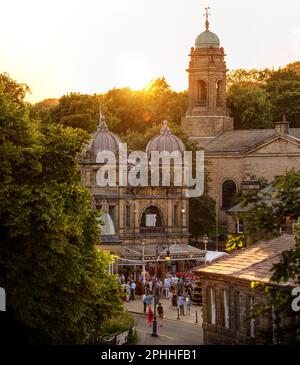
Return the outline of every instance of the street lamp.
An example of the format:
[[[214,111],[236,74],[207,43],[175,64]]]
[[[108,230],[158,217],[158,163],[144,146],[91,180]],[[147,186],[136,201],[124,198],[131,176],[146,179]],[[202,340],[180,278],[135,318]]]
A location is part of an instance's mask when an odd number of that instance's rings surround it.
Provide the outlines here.
[[[142,280],[143,284],[143,287],[145,287],[146,278],[145,277],[145,264],[144,260],[145,248],[145,240],[142,240],[142,257],[143,267],[142,265],[143,271],[143,282]]]
[[[208,241],[208,236],[205,234],[203,237],[203,241],[205,248],[205,265],[206,263],[206,258],[207,246],[209,239]]]
[[[153,328],[152,335],[150,336],[156,337],[158,336],[157,331],[157,319],[156,315],[157,297],[157,263],[159,255],[158,246],[159,245],[156,245],[155,258],[155,262],[154,281],[153,287],[154,295],[154,302],[153,321]],[[161,253],[162,252],[167,248],[168,248],[165,258],[166,261],[170,261],[171,259],[169,249],[169,245],[166,246],[164,245],[163,244]]]

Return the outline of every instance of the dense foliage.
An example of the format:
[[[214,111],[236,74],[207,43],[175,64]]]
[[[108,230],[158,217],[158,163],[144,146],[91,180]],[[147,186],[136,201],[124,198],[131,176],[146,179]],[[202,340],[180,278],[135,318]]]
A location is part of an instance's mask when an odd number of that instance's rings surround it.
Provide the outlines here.
[[[299,61],[290,64],[281,69],[275,70],[266,69],[262,70],[253,69],[249,70],[242,69],[232,70],[228,76],[228,106],[235,121],[235,129],[269,128],[274,123],[282,119],[282,115],[286,115],[291,127],[300,127],[300,82]]]
[[[24,100],[26,87],[15,82],[6,74],[1,74],[0,79],[0,150],[1,154],[0,171],[0,214],[1,224],[0,247],[0,286],[5,288],[7,295],[7,310],[12,319],[21,326],[26,334],[26,340],[31,343],[84,343],[88,340],[90,331],[120,308],[117,283],[107,272],[107,267],[113,258],[109,254],[98,251],[95,246],[99,241],[99,229],[96,219],[97,213],[91,209],[91,194],[82,186],[76,157],[89,137],[84,130],[65,127],[60,124],[50,124],[41,131],[37,122],[30,115]]]

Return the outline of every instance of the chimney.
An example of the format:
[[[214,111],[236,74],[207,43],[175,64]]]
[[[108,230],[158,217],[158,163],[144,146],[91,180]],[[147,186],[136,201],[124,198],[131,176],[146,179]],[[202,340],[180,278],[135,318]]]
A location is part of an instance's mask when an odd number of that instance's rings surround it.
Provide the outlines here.
[[[284,114],[283,119],[284,120],[275,123],[275,129],[276,133],[283,134],[289,134],[289,123],[286,119],[286,117]]]

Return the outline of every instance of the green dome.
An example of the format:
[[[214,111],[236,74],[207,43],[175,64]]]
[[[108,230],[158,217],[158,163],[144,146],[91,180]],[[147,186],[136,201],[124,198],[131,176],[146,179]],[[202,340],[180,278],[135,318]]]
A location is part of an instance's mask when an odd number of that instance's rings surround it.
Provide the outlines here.
[[[215,48],[219,48],[220,44],[220,43],[219,39],[217,35],[211,32],[207,29],[205,31],[198,35],[195,41],[195,48],[208,48],[212,47]]]

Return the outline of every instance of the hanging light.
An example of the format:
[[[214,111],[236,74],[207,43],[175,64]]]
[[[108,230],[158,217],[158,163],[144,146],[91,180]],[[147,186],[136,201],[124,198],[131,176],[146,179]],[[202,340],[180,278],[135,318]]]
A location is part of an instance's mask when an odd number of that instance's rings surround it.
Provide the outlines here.
[[[168,250],[166,255],[165,258],[166,261],[170,261],[171,260],[170,251]]]

